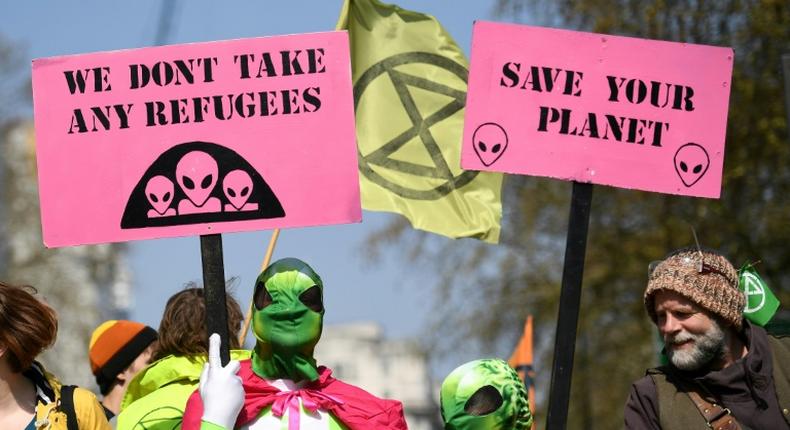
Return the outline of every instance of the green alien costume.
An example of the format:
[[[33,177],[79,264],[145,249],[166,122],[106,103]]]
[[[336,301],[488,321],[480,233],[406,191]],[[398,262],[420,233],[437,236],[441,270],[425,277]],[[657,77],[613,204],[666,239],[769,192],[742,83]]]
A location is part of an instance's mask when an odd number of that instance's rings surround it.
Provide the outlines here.
[[[498,359],[482,359],[466,363],[453,370],[444,380],[441,387],[441,411],[446,430],[528,430],[532,424],[532,416],[529,408],[528,397],[524,384],[519,378],[517,374],[505,361]]]
[[[260,274],[256,282],[254,297],[253,331],[257,341],[252,357],[252,368],[259,376],[270,379],[285,378],[295,381],[305,380],[314,381],[318,378],[317,364],[313,356],[314,349],[321,335],[324,311],[322,299],[322,281],[310,266],[298,259],[288,258],[277,261]]]
[[[221,413],[224,424],[201,419],[204,409],[200,394],[195,392],[188,402],[184,417],[183,430],[230,428],[286,428],[293,430],[304,428],[334,430],[407,430],[400,402],[377,398],[361,389],[333,378],[329,369],[317,366],[313,353],[322,331],[324,310],[322,281],[309,265],[295,258],[286,258],[273,263],[257,277],[253,300],[253,331],[257,342],[250,360],[242,360],[237,374],[242,383],[244,402],[238,413],[234,412],[235,422],[232,426],[225,419],[229,415]]]

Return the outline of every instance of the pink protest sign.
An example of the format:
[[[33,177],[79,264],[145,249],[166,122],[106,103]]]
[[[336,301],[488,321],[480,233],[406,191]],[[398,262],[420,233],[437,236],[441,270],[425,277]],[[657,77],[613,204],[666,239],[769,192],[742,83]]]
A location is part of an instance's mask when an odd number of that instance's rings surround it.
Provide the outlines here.
[[[733,49],[489,22],[476,22],[474,27],[462,153],[462,168],[542,176],[664,193],[714,198],[719,198],[724,158],[725,134],[733,59]]]
[[[345,31],[168,46],[39,59],[33,61],[33,84],[37,157],[44,243],[49,247],[252,230],[357,222],[361,220],[348,40]]]

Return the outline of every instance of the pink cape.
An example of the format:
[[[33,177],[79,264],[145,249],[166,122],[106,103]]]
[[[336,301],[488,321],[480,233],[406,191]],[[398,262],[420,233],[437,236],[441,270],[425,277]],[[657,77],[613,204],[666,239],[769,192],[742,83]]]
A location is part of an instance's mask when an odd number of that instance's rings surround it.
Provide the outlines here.
[[[320,378],[304,387],[306,397],[311,397],[309,391],[320,393],[312,398],[322,408],[329,412],[351,430],[407,430],[401,402],[393,400],[381,399],[357,387],[347,384],[332,377],[330,369],[323,366],[318,368]],[[251,368],[251,359],[241,361],[241,368],[238,374],[242,380],[245,393],[245,400],[236,422],[236,428],[254,421],[263,409],[274,404],[278,397],[279,390],[254,373]],[[190,397],[186,406],[182,426],[182,430],[200,430],[203,405],[197,389]],[[328,398],[335,399],[340,401],[324,400]]]

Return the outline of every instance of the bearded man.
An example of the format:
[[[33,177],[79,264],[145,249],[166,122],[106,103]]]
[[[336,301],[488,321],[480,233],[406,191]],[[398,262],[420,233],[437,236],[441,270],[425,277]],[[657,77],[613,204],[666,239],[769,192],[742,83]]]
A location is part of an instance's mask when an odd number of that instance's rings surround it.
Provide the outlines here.
[[[686,248],[672,253],[650,270],[644,301],[648,315],[656,325],[663,340],[669,364],[647,371],[647,375],[633,384],[625,409],[625,428],[630,429],[790,429],[790,337],[777,338],[767,335],[763,329],[743,319],[744,297],[738,288],[738,274],[732,264],[723,256],[714,251]]]

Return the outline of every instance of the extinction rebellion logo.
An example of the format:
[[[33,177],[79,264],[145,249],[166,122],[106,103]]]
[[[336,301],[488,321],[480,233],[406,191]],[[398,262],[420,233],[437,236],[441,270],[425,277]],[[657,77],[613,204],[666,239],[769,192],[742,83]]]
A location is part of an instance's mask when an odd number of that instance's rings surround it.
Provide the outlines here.
[[[741,281],[743,284],[744,293],[746,297],[746,305],[743,313],[753,313],[761,310],[766,302],[766,293],[761,281],[752,273],[748,272],[741,275]]]
[[[475,171],[462,171],[457,160],[454,164],[458,174],[454,172],[431,131],[442,126],[442,122],[464,109],[466,92],[424,77],[448,74],[465,86],[468,75],[467,69],[446,57],[424,52],[410,52],[392,56],[380,61],[363,73],[354,86],[354,105],[356,110],[363,99],[368,103],[374,103],[372,94],[365,100],[366,91],[379,92],[384,84],[393,87],[410,124],[404,123],[402,132],[385,142],[372,142],[376,148],[365,153],[359,150],[359,169],[366,178],[404,198],[419,200],[436,200],[469,183],[479,173]],[[422,145],[429,156],[431,166],[398,159],[395,153],[406,145]],[[420,103],[420,98],[415,97],[410,88],[416,91],[426,92],[448,102],[433,113]],[[413,182],[414,176],[437,185],[416,190],[403,185]],[[373,124],[382,124],[398,120],[398,115],[375,118]],[[459,141],[450,144],[460,146],[461,133],[457,133]],[[413,72],[415,64],[421,71],[418,75]]]

